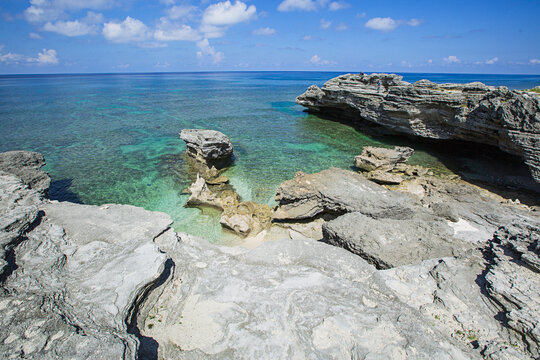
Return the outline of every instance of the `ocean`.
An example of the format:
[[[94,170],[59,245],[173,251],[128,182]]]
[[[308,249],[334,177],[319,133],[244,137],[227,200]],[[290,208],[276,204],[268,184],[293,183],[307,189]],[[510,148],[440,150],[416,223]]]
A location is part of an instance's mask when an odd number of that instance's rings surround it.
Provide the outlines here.
[[[430,167],[440,174],[482,171],[478,164],[493,162],[488,154],[459,154],[450,159],[439,149],[404,138],[372,135],[358,131],[349,125],[323,119],[306,113],[293,101],[312,84],[320,85],[341,73],[321,72],[220,72],[210,73],[96,74],[66,75],[0,75],[0,151],[21,149],[41,152],[47,159],[46,170],[52,178],[51,199],[89,204],[117,203],[140,206],[149,210],[166,212],[174,219],[174,229],[206,238],[210,241],[226,243],[237,240],[233,235],[221,229],[218,211],[183,207],[188,197],[183,192],[193,180],[194,175],[183,159],[185,144],[177,135],[183,128],[203,128],[219,130],[229,136],[235,147],[235,163],[225,174],[243,199],[274,205],[273,196],[280,183],[293,177],[296,171],[315,172],[331,167],[350,168],[354,157],[367,145],[382,146],[411,145],[417,150],[409,162]],[[439,83],[480,81],[489,85],[506,86],[512,89],[525,89],[540,85],[539,75],[417,74],[402,74],[405,81],[413,82],[424,78]],[[524,172],[522,168],[511,168],[510,172]]]

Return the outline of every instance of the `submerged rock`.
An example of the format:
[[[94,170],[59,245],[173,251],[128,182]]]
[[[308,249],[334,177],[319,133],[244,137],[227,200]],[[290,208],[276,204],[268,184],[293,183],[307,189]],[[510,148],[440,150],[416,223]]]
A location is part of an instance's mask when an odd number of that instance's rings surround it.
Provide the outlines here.
[[[438,85],[428,81],[422,81],[412,84],[403,81],[401,76],[390,74],[346,74],[327,81],[321,89],[313,85],[305,93],[297,97],[296,102],[314,112],[318,112],[347,118],[354,122],[368,121],[378,124],[395,132],[432,139],[461,140],[495,146],[508,153],[520,156],[528,166],[535,181],[540,183],[540,146],[538,146],[540,133],[540,102],[539,97],[501,87],[495,88],[479,83]]]
[[[186,142],[187,148],[187,155],[196,160],[204,164],[210,169],[213,165],[217,168],[221,168],[228,165],[232,160],[233,146],[229,138],[221,132],[213,130],[187,129],[183,129],[180,133],[180,138]]]

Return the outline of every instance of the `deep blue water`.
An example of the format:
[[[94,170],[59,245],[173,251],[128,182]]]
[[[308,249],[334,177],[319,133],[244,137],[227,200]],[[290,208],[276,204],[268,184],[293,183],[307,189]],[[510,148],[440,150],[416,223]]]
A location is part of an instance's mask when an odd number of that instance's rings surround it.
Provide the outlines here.
[[[19,149],[38,151],[45,155],[48,163],[46,168],[53,180],[52,197],[62,200],[78,201],[89,204],[116,203],[131,204],[169,213],[175,221],[175,229],[217,240],[224,236],[214,212],[183,208],[187,196],[180,192],[190,184],[193,176],[181,156],[186,146],[177,136],[182,128],[209,128],[221,131],[230,137],[235,147],[236,163],[226,174],[243,198],[271,204],[277,186],[297,171],[314,172],[333,166],[348,168],[363,146],[403,144],[404,139],[380,138],[361,133],[349,126],[308,115],[293,100],[311,84],[320,84],[342,73],[318,72],[225,72],[219,73],[103,74],[81,75],[34,75],[0,76],[0,151]],[[481,81],[489,85],[502,85],[514,89],[531,88],[540,84],[540,76],[513,75],[429,74],[402,74],[409,83],[425,78],[438,83]],[[411,162],[432,167],[441,173],[450,172],[448,163],[439,154],[419,145]]]

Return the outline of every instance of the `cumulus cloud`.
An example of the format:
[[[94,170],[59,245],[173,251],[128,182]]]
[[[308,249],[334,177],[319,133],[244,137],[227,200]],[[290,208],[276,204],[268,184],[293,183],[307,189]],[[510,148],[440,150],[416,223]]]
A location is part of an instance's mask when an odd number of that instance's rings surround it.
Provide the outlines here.
[[[333,24],[332,23],[331,21],[324,20],[326,19],[321,19],[320,24],[321,29],[326,29],[331,28],[329,27]]]
[[[334,1],[329,4],[328,9],[331,11],[335,11],[347,8],[351,5],[349,4],[344,2],[338,1]]]
[[[237,1],[233,4],[228,0],[227,1],[218,3],[211,5],[204,11],[202,19],[203,24],[218,26],[227,26],[255,19],[257,15],[255,6],[253,5],[248,6],[244,3],[240,1]]]
[[[460,59],[453,55],[452,55],[443,59],[444,62],[448,64],[452,64],[459,63],[462,61]]]
[[[397,29],[398,24],[395,20],[389,17],[384,18],[378,17],[370,19],[366,22],[365,27],[376,30],[381,31],[393,31],[396,27]]]
[[[37,57],[31,57],[19,54],[9,52],[5,54],[0,53],[0,62],[10,64],[17,64],[22,63],[42,65],[51,65],[58,64],[59,60],[57,56],[56,50],[52,49],[48,50],[44,48],[41,53],[39,51]],[[0,46],[0,51],[2,48]]]
[[[170,22],[167,18],[161,18],[154,33],[154,39],[161,41],[197,41],[201,39],[201,36],[199,32],[188,25],[183,24],[179,24]]]
[[[127,16],[123,22],[108,22],[104,24],[102,32],[105,38],[110,41],[119,43],[143,41],[149,38],[150,34],[150,31],[144,23],[137,19]]]
[[[381,17],[377,17],[371,19],[366,22],[365,27],[375,30],[379,31],[388,32],[395,30],[398,26],[405,25],[416,27],[422,24],[424,20],[414,18],[409,20],[396,20],[390,17],[386,17],[382,18]]]
[[[190,17],[197,9],[198,8],[194,6],[180,5],[176,5],[166,10],[166,13],[169,18],[174,20],[186,18]]]
[[[335,63],[330,61],[321,59],[319,55],[318,54],[314,54],[309,61],[311,64],[318,65],[328,65],[335,64]]]
[[[30,22],[48,22],[56,20],[63,16],[65,16],[66,12],[73,11],[78,11],[86,9],[96,10],[109,8],[116,3],[114,1],[106,0],[30,0],[30,6],[24,10],[23,16]]]
[[[532,59],[528,62],[533,65],[537,65],[540,64],[540,59]]]
[[[276,34],[276,30],[272,28],[268,27],[263,28],[257,29],[252,32],[255,35],[260,35],[265,36],[274,35]]]
[[[489,65],[492,65],[498,62],[499,60],[499,58],[498,57],[494,57],[494,58],[488,60],[487,59],[485,63]]]
[[[65,21],[59,20],[53,23],[52,22],[48,22],[43,26],[43,30],[46,31],[55,32],[59,34],[72,37],[76,36],[80,36],[97,33],[98,29],[97,24],[104,21],[103,15],[96,13],[92,12],[88,12],[87,16],[83,19],[70,21]]]
[[[56,50],[52,49],[48,50],[44,48],[41,53],[40,51],[36,60],[37,64],[58,64],[59,61],[57,55]]]
[[[285,0],[279,4],[278,9],[280,11],[286,12],[287,11],[303,10],[306,11],[313,11],[317,9],[317,6],[315,2],[311,0]]]
[[[196,43],[200,51],[197,52],[197,56],[202,59],[206,54],[206,56],[210,56],[215,64],[219,63],[220,62],[224,59],[224,57],[223,53],[215,50],[215,48],[210,45],[208,39],[207,40],[206,38]]]
[[[40,34],[32,32],[29,33],[29,38],[34,39],[38,39],[36,40],[42,39],[44,38],[40,35]]]

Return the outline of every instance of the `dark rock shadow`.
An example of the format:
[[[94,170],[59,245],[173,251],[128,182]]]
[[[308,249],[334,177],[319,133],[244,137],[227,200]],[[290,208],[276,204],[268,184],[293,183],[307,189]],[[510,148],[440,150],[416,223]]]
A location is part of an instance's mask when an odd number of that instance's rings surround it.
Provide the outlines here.
[[[73,179],[64,179],[60,180],[52,181],[50,186],[49,193],[49,197],[51,200],[55,200],[63,202],[64,201],[81,204],[83,203],[77,194],[73,192],[69,189],[72,184]]]

